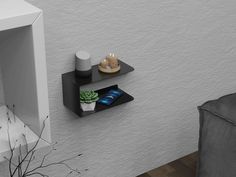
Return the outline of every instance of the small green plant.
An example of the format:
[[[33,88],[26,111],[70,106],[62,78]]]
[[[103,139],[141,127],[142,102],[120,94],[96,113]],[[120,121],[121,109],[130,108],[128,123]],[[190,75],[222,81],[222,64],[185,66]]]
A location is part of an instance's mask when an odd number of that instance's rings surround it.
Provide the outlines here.
[[[80,94],[80,102],[83,103],[89,104],[95,102],[99,99],[98,95],[99,94],[93,91],[81,91]]]

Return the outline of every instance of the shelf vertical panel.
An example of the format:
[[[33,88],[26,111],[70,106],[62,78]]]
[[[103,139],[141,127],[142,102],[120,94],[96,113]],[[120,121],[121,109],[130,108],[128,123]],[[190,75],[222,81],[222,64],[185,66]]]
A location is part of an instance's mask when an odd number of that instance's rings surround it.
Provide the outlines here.
[[[80,87],[76,84],[74,82],[74,75],[62,75],[62,80],[63,98],[63,102],[65,106],[76,114],[79,115],[80,113]]]
[[[46,141],[51,142],[51,133],[49,115],[49,109],[48,90],[47,75],[46,60],[45,45],[44,26],[43,17],[43,13],[42,10],[38,17],[34,22],[31,27],[32,31],[33,41],[34,63],[35,78],[36,84],[37,97],[37,102],[38,118],[40,126],[40,131],[42,131],[43,126],[43,122],[45,122],[45,128],[44,128],[42,136]]]

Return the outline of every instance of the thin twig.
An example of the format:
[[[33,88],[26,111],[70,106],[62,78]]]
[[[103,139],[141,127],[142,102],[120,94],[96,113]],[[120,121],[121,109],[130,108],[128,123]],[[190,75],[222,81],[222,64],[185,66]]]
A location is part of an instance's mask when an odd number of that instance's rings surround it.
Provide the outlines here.
[[[18,158],[18,162],[19,164],[22,159],[22,151],[21,147],[22,147],[20,143],[19,148],[19,153]],[[18,168],[18,176],[21,177],[22,175],[22,166],[21,164]]]
[[[9,122],[11,123],[11,119],[9,113],[9,106],[7,104],[7,113],[6,114]]]
[[[43,177],[49,177],[49,176],[39,172],[33,172],[35,173],[27,174],[26,177],[29,176],[35,175],[39,175]]]
[[[24,156],[22,153],[22,146],[20,143],[19,148],[19,154],[17,160],[18,160],[17,164],[13,163],[13,158],[14,154],[17,144],[17,140],[16,140],[14,145],[11,144],[13,144],[10,136],[10,129],[9,127],[12,122],[9,113],[9,108],[7,112],[8,124],[8,134],[9,146],[11,154],[9,159],[5,157],[4,158],[8,161],[9,165],[9,169],[10,177],[14,177],[17,171],[19,177],[24,177],[37,175],[38,176],[45,177],[49,177],[49,176],[41,172],[40,171],[40,170],[53,166],[61,165],[69,169],[69,171],[66,176],[67,177],[75,173],[79,175],[80,174],[81,174],[79,170],[78,169],[74,169],[65,162],[75,159],[75,158],[80,156],[83,154],[79,154],[76,156],[71,157],[60,161],[47,164],[44,164],[47,158],[52,152],[56,150],[54,146],[58,143],[52,144],[52,148],[49,152],[44,155],[39,165],[30,170],[29,169],[31,162],[35,159],[35,155],[36,149],[38,145],[41,140],[47,142],[47,141],[42,138],[42,135],[46,125],[45,123],[48,118],[48,115],[46,118],[43,122],[43,125],[40,133],[37,140],[33,146],[33,147],[29,149],[29,145],[25,134],[22,135],[25,142],[24,142],[26,149],[26,153]],[[16,122],[15,113],[15,105],[13,105],[13,111],[14,119]],[[23,126],[26,127],[26,125]]]
[[[12,173],[12,166],[11,168],[12,163],[11,163],[13,155],[14,155],[14,150],[12,148],[10,135],[9,126],[9,122],[10,124],[9,119],[8,117],[7,127],[8,141],[11,154],[9,160],[8,169],[9,167],[10,176],[14,175]]]
[[[15,105],[13,103],[13,112],[14,122],[16,122],[15,109]]]
[[[63,165],[68,168],[68,169],[77,173],[80,174],[80,172],[77,172],[79,171],[72,168],[67,164],[65,162],[75,159],[75,158],[80,156],[83,154],[79,154],[79,155],[66,159],[65,159],[61,161],[52,163],[45,165],[41,164],[37,167],[36,167],[33,169],[27,172],[26,174],[31,173],[35,171],[40,169],[45,168],[52,166],[59,165]]]
[[[19,166],[18,169],[18,177],[22,177],[22,166]],[[21,157],[19,155],[18,158],[18,164],[21,160]]]
[[[23,174],[23,177],[25,175],[28,169],[31,162],[32,162],[32,158],[34,157],[34,153],[37,151],[32,151],[32,152],[27,164]]]
[[[6,157],[6,156],[2,157],[9,162],[11,161]],[[15,167],[17,167],[17,165],[13,162],[10,163]]]
[[[47,117],[43,122],[43,126],[39,136],[38,139],[33,147],[27,152],[25,156],[18,165],[19,166],[24,162],[31,152],[35,150],[35,149],[38,145],[42,135],[43,131],[45,127],[45,122],[48,117],[47,115]],[[13,172],[12,174],[14,175],[17,169],[17,167]]]
[[[25,134],[22,134],[23,138],[25,142],[24,143],[26,148],[26,152],[27,154],[29,150],[28,145],[27,139]],[[24,127],[25,127],[25,126],[24,125]]]

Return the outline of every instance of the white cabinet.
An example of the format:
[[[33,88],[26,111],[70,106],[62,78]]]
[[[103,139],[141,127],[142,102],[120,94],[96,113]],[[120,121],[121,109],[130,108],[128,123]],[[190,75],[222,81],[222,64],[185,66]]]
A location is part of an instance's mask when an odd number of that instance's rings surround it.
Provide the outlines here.
[[[45,50],[43,18],[43,14],[41,10],[21,0],[16,1],[10,0],[0,0],[0,68],[2,79],[2,83],[4,99],[4,105],[0,109],[0,126],[2,127],[0,130],[0,161],[3,161],[3,156],[7,155],[9,149],[6,143],[7,133],[7,127],[6,104],[12,109],[13,105],[16,105],[14,110],[17,121],[10,125],[16,128],[10,128],[10,134],[13,140],[23,133],[26,134],[27,140],[31,143],[35,142],[42,129],[43,122],[49,114],[48,92]],[[51,142],[50,129],[50,120],[49,118],[45,121],[46,125],[42,137],[45,141],[41,141],[40,146],[44,146]],[[27,127],[21,126],[25,124],[29,126]]]

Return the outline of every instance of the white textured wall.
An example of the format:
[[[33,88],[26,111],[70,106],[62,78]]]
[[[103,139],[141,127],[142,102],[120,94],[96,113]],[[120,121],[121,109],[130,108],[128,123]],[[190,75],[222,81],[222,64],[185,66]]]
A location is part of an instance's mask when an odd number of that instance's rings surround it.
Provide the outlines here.
[[[61,144],[56,155],[53,159],[62,159],[80,151],[85,156],[71,165],[90,169],[83,175],[87,177],[133,177],[153,168],[197,150],[198,126],[198,117],[197,106],[207,100],[215,98],[228,93],[235,92],[236,86],[236,0],[149,0],[96,0],[31,0],[31,2],[44,10],[47,54],[47,59],[52,135],[53,139]],[[117,83],[125,90],[129,92],[135,97],[135,101],[110,110],[80,119],[63,107],[62,98],[61,73],[73,70],[74,64],[73,56],[77,49],[89,50],[93,57],[93,63],[97,63],[107,52],[115,52],[125,61],[135,67],[135,72],[119,78],[95,84],[88,87],[97,88]],[[48,171],[48,174],[57,177],[62,176],[62,169]],[[4,171],[3,166],[0,171]]]

